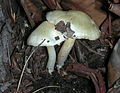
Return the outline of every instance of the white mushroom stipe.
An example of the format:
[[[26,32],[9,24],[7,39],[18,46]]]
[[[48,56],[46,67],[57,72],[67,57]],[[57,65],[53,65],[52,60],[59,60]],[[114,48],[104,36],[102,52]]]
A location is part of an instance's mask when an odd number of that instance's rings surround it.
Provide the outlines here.
[[[55,46],[49,46],[47,47],[49,58],[48,59],[47,68],[49,73],[50,73],[51,75],[54,70],[54,68],[56,60],[56,53],[54,47]]]
[[[69,38],[69,39],[65,41],[60,51],[59,51],[57,63],[57,68],[58,70],[63,66],[66,59],[67,59],[68,55],[70,52],[74,44],[75,40],[76,39],[73,39]]]

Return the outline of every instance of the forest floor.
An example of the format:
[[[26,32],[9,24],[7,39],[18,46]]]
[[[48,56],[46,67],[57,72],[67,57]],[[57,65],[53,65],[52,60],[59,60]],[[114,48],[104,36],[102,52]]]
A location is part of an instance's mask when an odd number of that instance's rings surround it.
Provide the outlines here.
[[[119,12],[120,6],[117,6],[116,1],[119,5],[119,0],[113,0],[110,2],[99,0],[84,0],[86,1],[80,0],[7,0],[1,0],[0,3],[0,93],[104,93],[109,89],[108,82],[108,69],[112,69],[107,67],[108,63],[114,47],[120,36],[120,16]],[[27,39],[34,29],[44,21],[46,20],[45,16],[47,12],[52,10],[79,10],[84,12],[88,14],[96,23],[99,27],[101,31],[101,35],[98,39],[93,41],[84,39],[76,40],[74,45],[72,49],[69,54],[64,66],[61,70],[62,71],[58,72],[55,65],[55,71],[50,75],[47,70],[46,67],[48,56],[46,47],[35,47],[27,45]],[[56,54],[58,54],[62,44],[55,46]],[[20,78],[24,66],[25,66],[25,70],[21,79]],[[115,3],[115,9],[109,6]],[[26,67],[25,65],[26,61],[27,63]]]

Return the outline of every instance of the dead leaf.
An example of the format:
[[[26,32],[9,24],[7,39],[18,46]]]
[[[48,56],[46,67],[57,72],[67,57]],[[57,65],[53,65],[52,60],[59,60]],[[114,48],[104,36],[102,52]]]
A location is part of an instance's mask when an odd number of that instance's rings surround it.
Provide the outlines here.
[[[37,8],[35,4],[34,6],[34,2],[33,4],[30,0],[21,0],[21,3],[25,11],[29,21],[32,27],[36,26],[35,25],[35,23],[39,23],[42,19],[42,11]]]
[[[113,12],[114,13],[119,16],[120,16],[120,4],[110,4],[109,11]]]
[[[115,82],[119,77],[120,79],[120,69],[119,71],[120,63],[120,39],[116,44],[114,48],[108,63],[108,84],[110,88]]]
[[[120,3],[120,0],[112,0],[112,2],[116,3]]]
[[[83,0],[85,1],[81,0],[63,0],[61,3],[62,7],[69,9],[78,10],[85,12],[90,16],[92,17],[92,18],[96,23],[96,24],[100,26],[103,22],[107,16],[105,12],[104,12],[100,9],[102,5],[100,1],[99,3],[99,0]]]
[[[61,1],[57,0],[43,0],[44,3],[51,9],[55,9],[59,10],[60,9],[61,10],[62,9],[59,3]]]

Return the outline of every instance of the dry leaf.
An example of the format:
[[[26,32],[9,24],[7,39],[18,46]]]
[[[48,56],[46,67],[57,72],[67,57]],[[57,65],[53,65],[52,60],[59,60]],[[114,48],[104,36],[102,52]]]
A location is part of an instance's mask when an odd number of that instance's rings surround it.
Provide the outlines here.
[[[42,19],[42,12],[29,0],[21,0],[21,3],[25,11],[29,21],[30,22],[32,27],[36,26],[35,25],[35,23],[37,23],[41,21]]]
[[[59,0],[43,0],[44,3],[51,9],[58,9],[56,10],[60,9],[61,10],[62,9],[59,3]]]
[[[110,4],[109,11],[110,11],[118,15],[119,17],[120,15],[120,4]]]
[[[85,12],[92,17],[92,18],[97,24],[98,25],[100,26],[107,16],[105,12],[104,12],[100,9],[102,4],[98,1],[100,0],[95,1],[97,0],[83,0],[85,1],[81,0],[63,0],[61,3],[62,7],[69,9],[78,10]]]
[[[116,3],[120,3],[120,0],[112,0],[112,2]]]
[[[108,63],[108,84],[110,88],[115,82],[119,77],[120,79],[120,39],[116,44],[114,48],[111,56]]]

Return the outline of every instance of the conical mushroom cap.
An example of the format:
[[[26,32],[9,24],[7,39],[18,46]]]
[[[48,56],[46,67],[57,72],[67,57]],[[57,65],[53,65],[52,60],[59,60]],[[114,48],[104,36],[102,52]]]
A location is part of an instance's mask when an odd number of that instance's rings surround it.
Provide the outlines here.
[[[56,11],[49,12],[47,13],[46,18],[48,21],[54,24],[56,24],[61,21],[64,21],[65,23],[70,22],[72,31],[73,31],[75,32],[72,37],[72,38],[81,39],[85,39],[94,40],[98,38],[99,38],[100,34],[100,31],[98,27],[92,19],[86,14],[80,11],[76,11],[72,10],[68,11],[54,10]]]
[[[28,39],[27,42],[28,45],[37,46],[42,42],[43,42],[43,43],[39,46],[53,46],[57,44],[59,44],[63,41],[65,40],[65,39],[62,34],[62,33],[56,30],[55,31],[55,27],[54,24],[47,22],[49,21],[45,21],[39,25],[31,34]],[[44,43],[43,41],[45,39]]]

